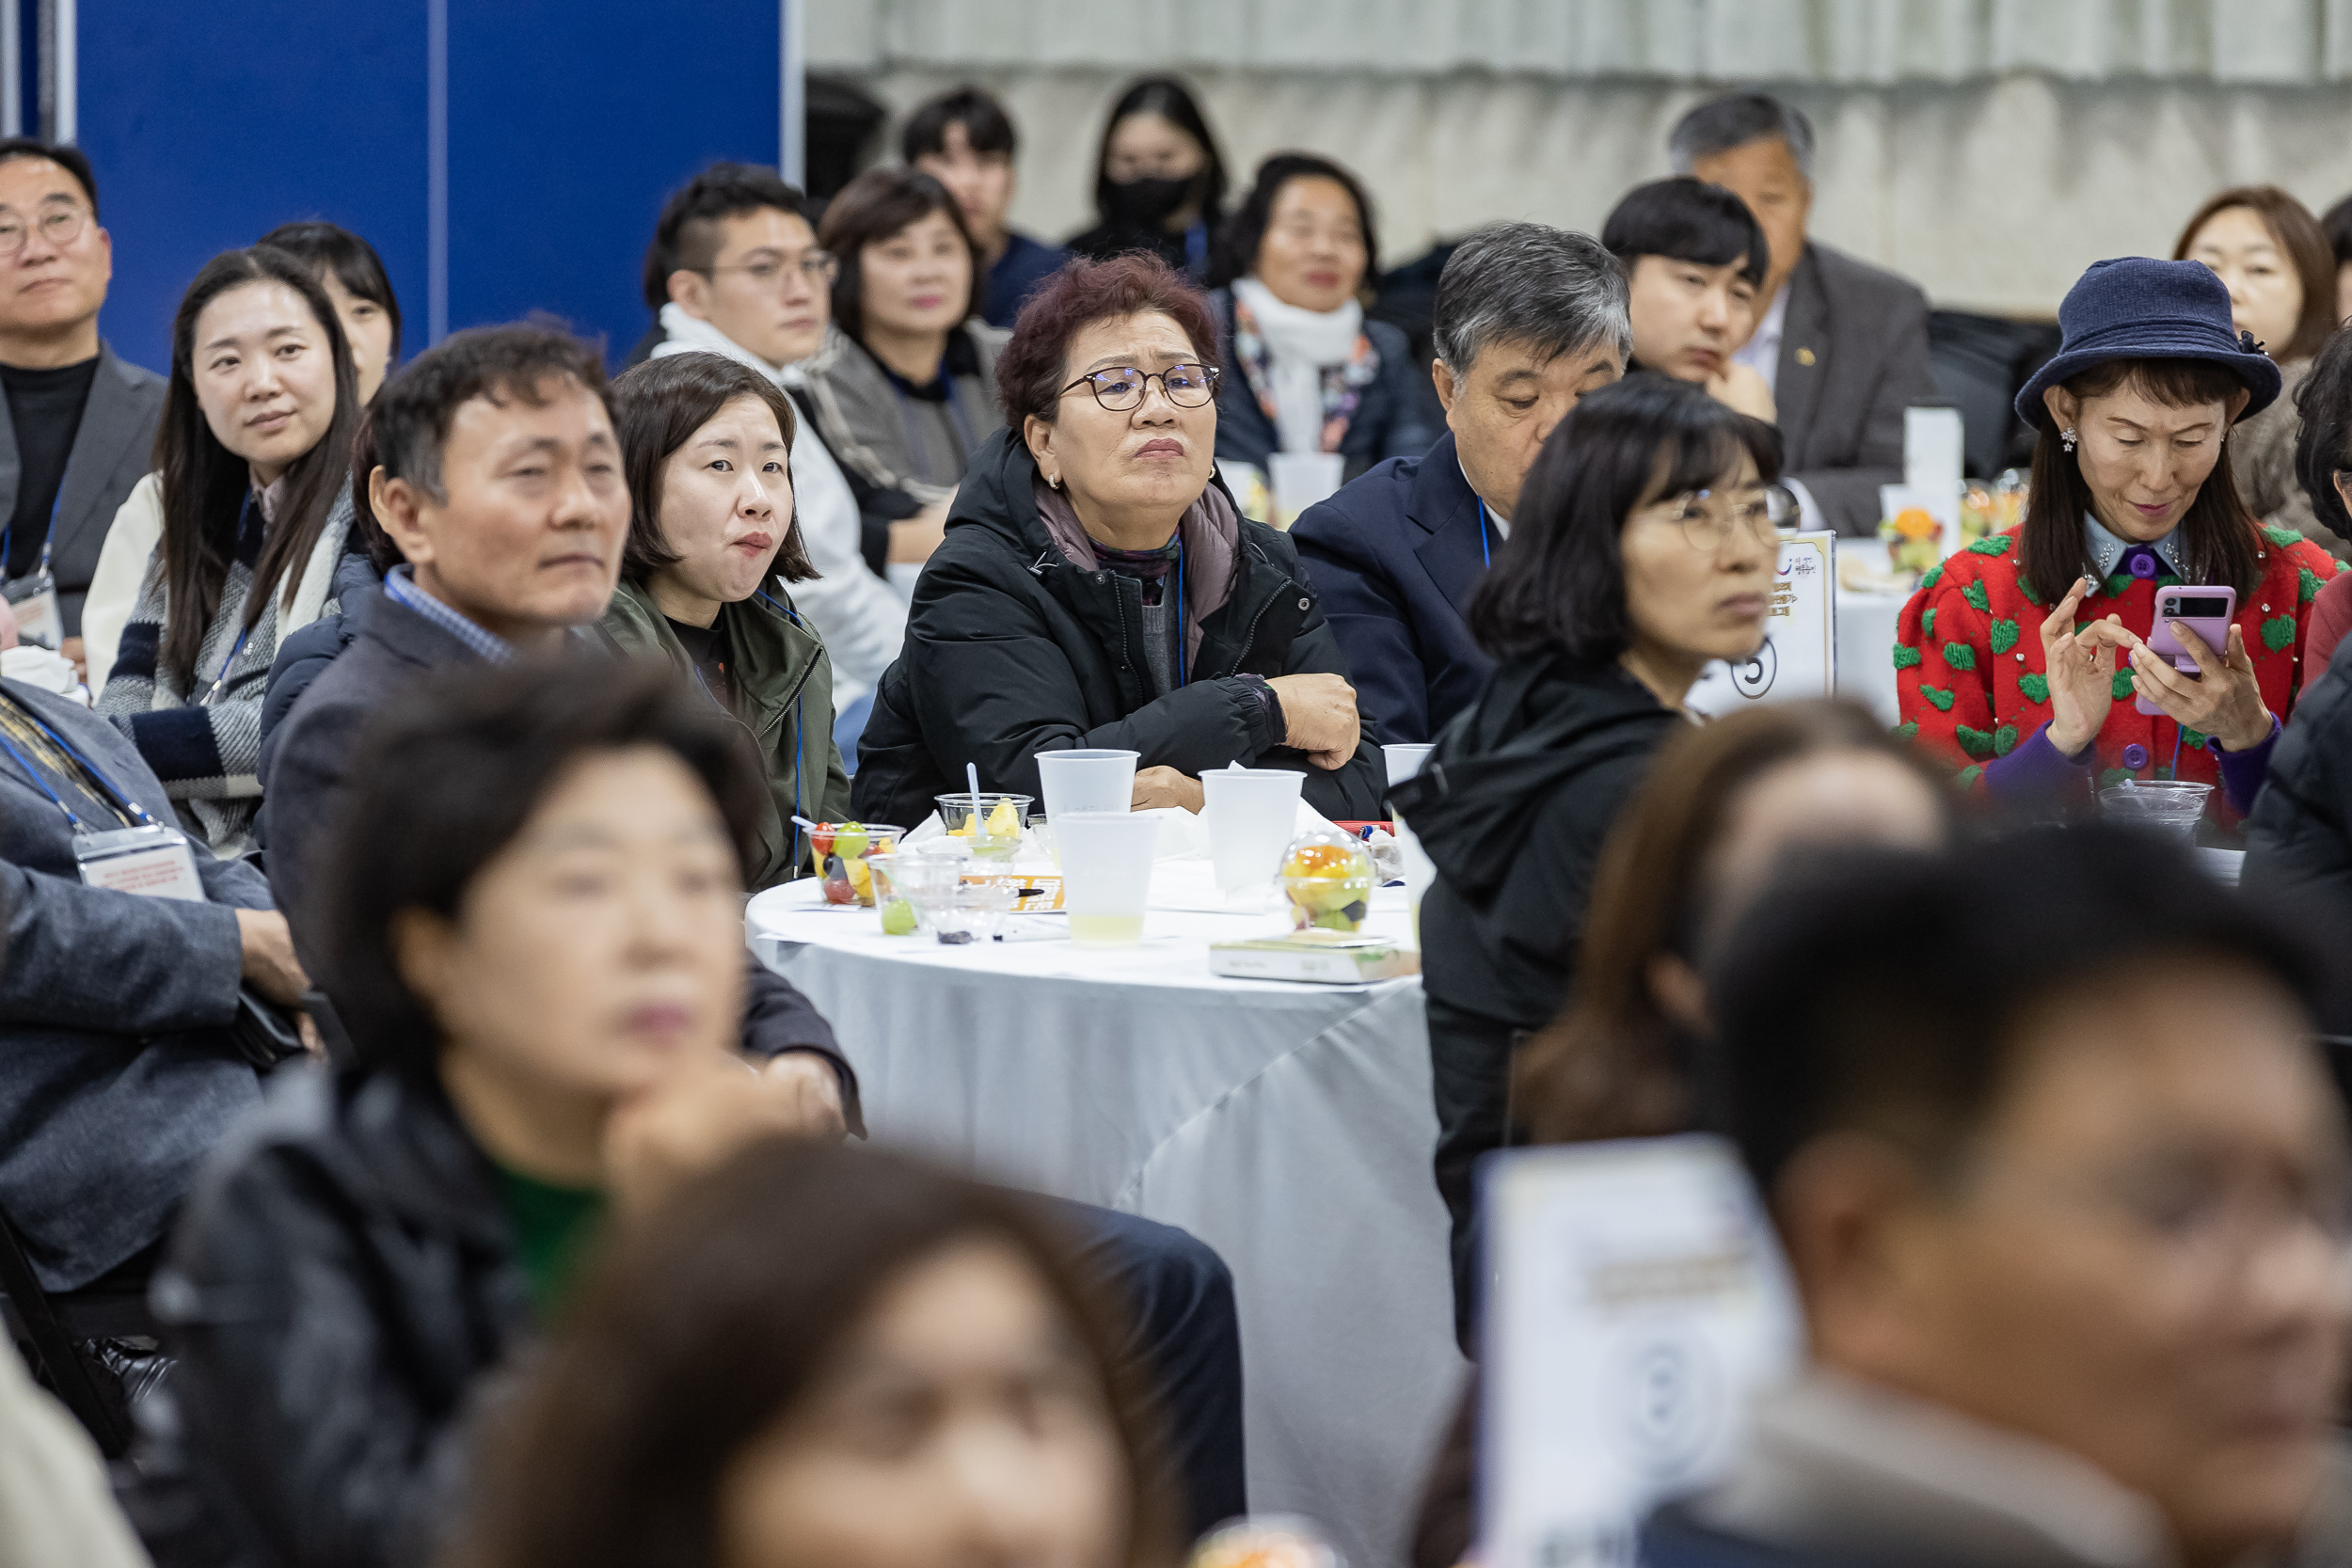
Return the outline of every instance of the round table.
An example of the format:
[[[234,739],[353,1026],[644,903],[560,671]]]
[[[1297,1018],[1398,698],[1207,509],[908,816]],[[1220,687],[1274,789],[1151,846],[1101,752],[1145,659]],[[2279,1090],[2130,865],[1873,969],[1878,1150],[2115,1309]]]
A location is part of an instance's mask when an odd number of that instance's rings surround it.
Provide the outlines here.
[[[859,1073],[871,1134],[997,1181],[1126,1211],[1180,1227],[1215,1247],[1233,1272],[1244,1354],[1248,1474],[1252,1510],[1299,1512],[1321,1521],[1357,1568],[1402,1564],[1425,1465],[1459,1390],[1465,1365],[1453,1344],[1447,1215],[1430,1175],[1436,1124],[1420,981],[1336,986],[1228,980],[1207,972],[1209,941],[1277,933],[1285,923],[1275,913],[1225,913],[1204,861],[1168,861],[1157,866],[1143,945],[1131,950],[1077,950],[1066,939],[954,946],[882,933],[874,911],[828,909],[806,880],[755,896],[745,917],[753,950],[826,1014]],[[1407,925],[1400,889],[1378,891],[1367,928],[1402,937]]]

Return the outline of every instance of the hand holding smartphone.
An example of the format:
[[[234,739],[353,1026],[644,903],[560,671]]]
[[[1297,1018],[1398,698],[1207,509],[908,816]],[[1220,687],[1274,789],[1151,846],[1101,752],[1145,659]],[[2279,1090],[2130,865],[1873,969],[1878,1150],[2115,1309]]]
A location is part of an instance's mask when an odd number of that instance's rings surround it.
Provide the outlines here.
[[[2180,586],[2157,591],[2153,622],[2146,646],[2192,679],[2202,678],[2195,657],[2181,644],[2172,628],[2172,622],[2183,623],[2218,657],[2227,656],[2229,630],[2237,608],[2236,591],[2231,587]],[[2142,695],[2136,699],[2136,710],[2146,716],[2160,716],[2164,710]]]

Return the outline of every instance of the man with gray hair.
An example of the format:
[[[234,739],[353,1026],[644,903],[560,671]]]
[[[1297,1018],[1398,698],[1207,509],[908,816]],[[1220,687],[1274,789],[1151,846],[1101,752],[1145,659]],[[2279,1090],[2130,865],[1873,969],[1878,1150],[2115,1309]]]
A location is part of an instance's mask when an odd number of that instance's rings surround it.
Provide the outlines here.
[[[1764,93],[1718,96],[1687,112],[1669,134],[1674,170],[1728,188],[1743,199],[1765,232],[1772,259],[1758,296],[1762,311],[1754,334],[1733,359],[1758,372],[1772,391],[1786,454],[1785,480],[1805,499],[1807,518],[1849,535],[1870,535],[1881,518],[1878,486],[1902,479],[1904,409],[1936,394],[1928,361],[1928,301],[1915,284],[1807,238],[1815,145],[1814,127],[1802,112]]]
[[[1375,721],[1384,742],[1425,742],[1476,698],[1491,665],[1468,630],[1463,612],[1511,522],[1524,477],[1548,435],[1583,393],[1620,379],[1631,345],[1627,287],[1613,258],[1589,236],[1524,222],[1492,226],[1461,241],[1442,269],[1434,309],[1434,382],[1450,430],[1423,456],[1385,460],[1302,515],[1290,532],[1348,662],[1360,710]]]

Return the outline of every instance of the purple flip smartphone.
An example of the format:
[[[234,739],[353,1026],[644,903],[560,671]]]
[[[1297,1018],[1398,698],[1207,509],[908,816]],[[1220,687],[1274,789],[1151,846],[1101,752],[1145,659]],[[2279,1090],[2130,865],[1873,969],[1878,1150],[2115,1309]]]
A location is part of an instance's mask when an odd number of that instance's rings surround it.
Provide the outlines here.
[[[2195,587],[2182,586],[2157,591],[2153,625],[2146,643],[2152,652],[2169,660],[2176,670],[2198,676],[2197,660],[2181,646],[2169,623],[2182,621],[2216,653],[2226,654],[2229,628],[2236,611],[2236,591],[2229,586]],[[2143,715],[2157,716],[2163,711],[2143,696],[2136,700],[2136,709]]]

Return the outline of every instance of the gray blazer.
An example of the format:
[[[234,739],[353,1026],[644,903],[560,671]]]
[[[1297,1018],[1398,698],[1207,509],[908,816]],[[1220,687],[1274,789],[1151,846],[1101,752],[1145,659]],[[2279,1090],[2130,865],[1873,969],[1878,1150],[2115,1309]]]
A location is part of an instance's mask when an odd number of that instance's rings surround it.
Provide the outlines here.
[[[1785,453],[1784,474],[1807,487],[1831,526],[1848,536],[1870,536],[1880,520],[1879,485],[1902,480],[1904,409],[1936,395],[1929,366],[1928,301],[1915,284],[1822,245],[1810,241],[1789,282],[1774,392]]]
[[[73,1290],[130,1258],[163,1236],[203,1158],[237,1117],[262,1100],[259,1078],[216,1031],[235,1017],[242,945],[232,908],[270,908],[266,880],[248,863],[217,861],[199,840],[190,845],[211,902],[198,904],[91,889],[79,879],[67,821],[12,758],[0,751],[0,902],[8,935],[0,974],[0,1208],[22,1232],[44,1287]],[[163,789],[127,736],[77,705],[18,682],[0,681],[0,690],[50,725],[151,811]]]
[[[65,636],[78,638],[87,592],[114,516],[140,478],[150,470],[167,387],[166,379],[119,357],[102,341],[99,363],[60,483],[51,557]],[[22,469],[13,426],[5,397],[0,397],[0,520],[13,515]]]

